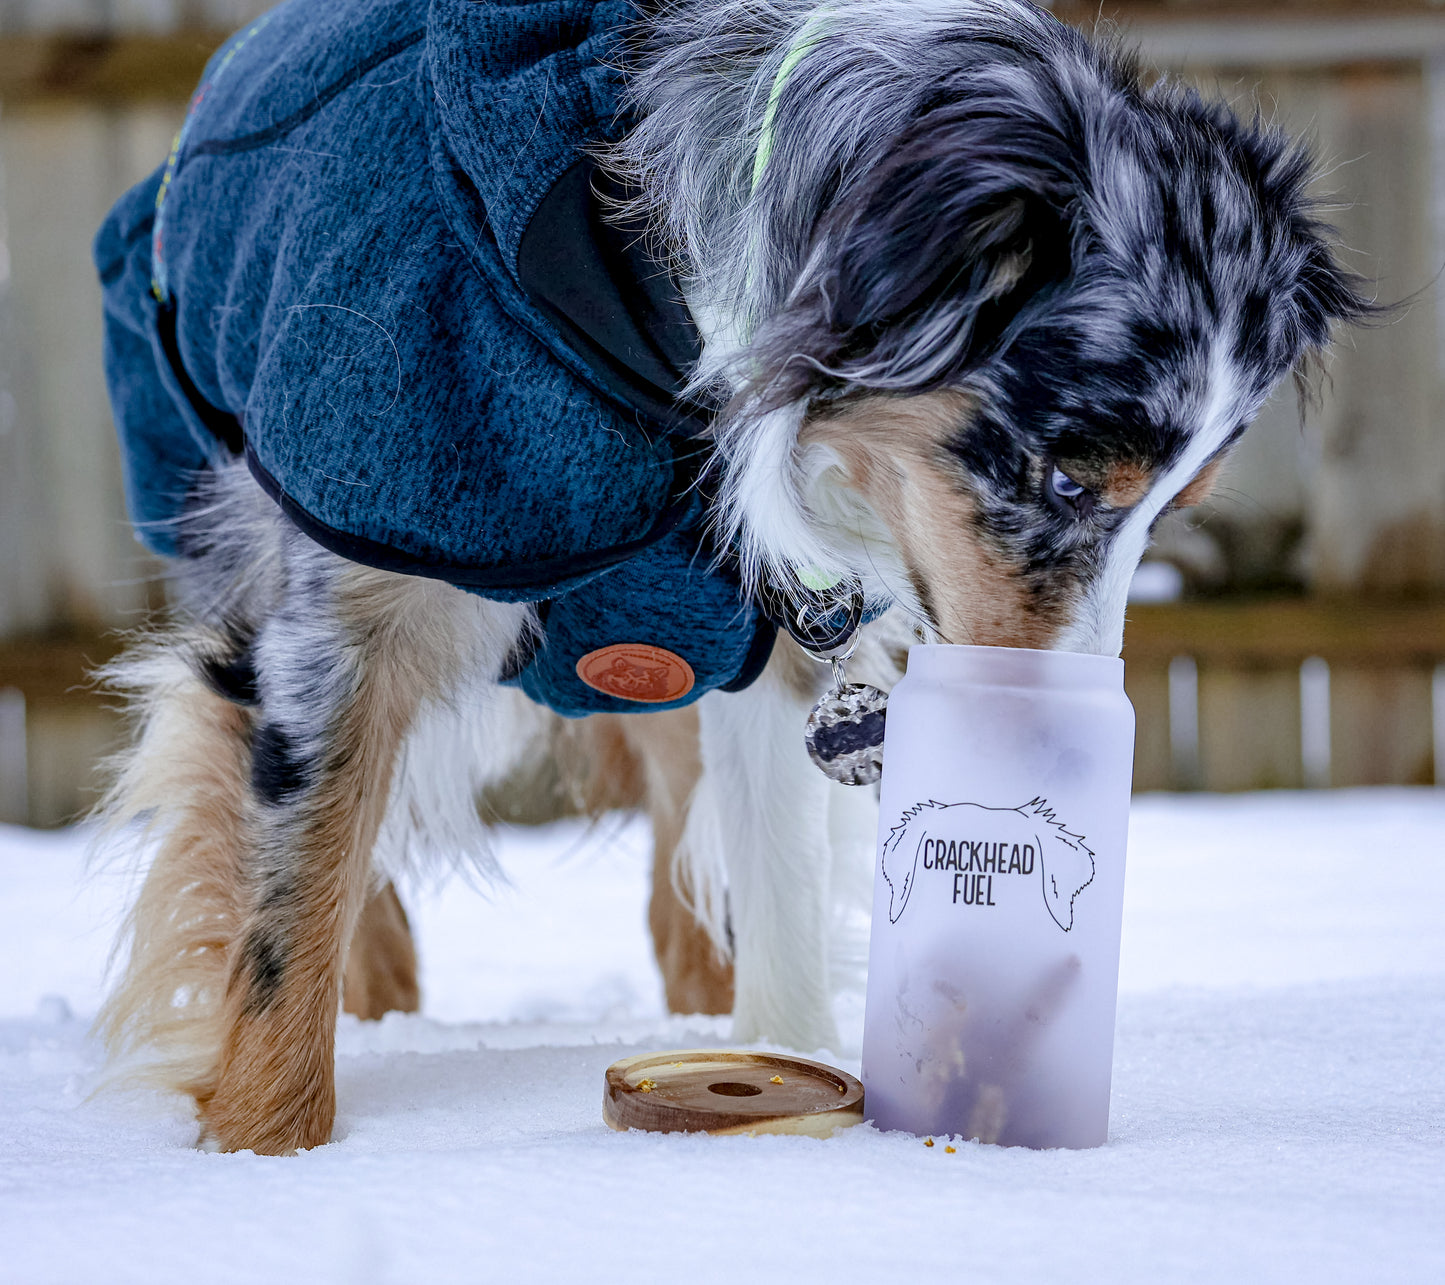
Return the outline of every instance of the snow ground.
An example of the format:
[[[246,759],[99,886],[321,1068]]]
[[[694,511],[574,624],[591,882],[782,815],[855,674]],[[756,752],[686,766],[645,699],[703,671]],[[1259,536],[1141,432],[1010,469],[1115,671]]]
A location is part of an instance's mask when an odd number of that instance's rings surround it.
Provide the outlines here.
[[[636,821],[504,834],[500,855],[516,886],[485,899],[459,883],[407,894],[422,948],[427,1016],[341,1023],[337,1142],[288,1160],[195,1152],[185,1111],[160,1098],[86,1098],[97,1055],[86,1034],[124,882],[114,875],[81,878],[83,836],[0,829],[0,1282],[182,1282],[709,1281],[740,1277],[837,1281],[1404,1282],[1445,1280],[1445,851],[1445,790],[1142,798],[1133,812],[1111,1143],[1097,1151],[1036,1153],[959,1143],[955,1154],[864,1125],[828,1140],[611,1134],[599,1118],[603,1068],[630,1052],[724,1042],[723,1022],[665,1016],[643,926],[648,837]],[[835,1062],[857,1072],[857,1004]]]

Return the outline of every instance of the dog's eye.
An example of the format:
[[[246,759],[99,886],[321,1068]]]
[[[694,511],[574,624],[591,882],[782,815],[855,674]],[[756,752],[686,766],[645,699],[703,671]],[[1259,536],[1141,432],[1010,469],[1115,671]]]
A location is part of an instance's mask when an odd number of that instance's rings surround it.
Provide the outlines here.
[[[1084,515],[1092,510],[1095,498],[1092,492],[1056,466],[1051,472],[1048,488],[1049,500],[1057,507],[1062,507],[1075,514]]]
[[[1073,499],[1083,494],[1087,488],[1071,478],[1060,469],[1056,468],[1052,470],[1051,485],[1054,493],[1066,499]]]

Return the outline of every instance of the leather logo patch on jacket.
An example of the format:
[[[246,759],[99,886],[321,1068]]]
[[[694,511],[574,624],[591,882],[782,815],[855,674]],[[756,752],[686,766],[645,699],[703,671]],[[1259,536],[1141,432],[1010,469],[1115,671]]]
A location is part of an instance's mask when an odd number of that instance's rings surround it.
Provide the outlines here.
[[[692,689],[695,679],[691,666],[682,657],[661,647],[639,643],[625,643],[606,646],[590,652],[580,658],[576,666],[577,675],[589,687],[616,698],[643,703],[662,703],[682,698]]]

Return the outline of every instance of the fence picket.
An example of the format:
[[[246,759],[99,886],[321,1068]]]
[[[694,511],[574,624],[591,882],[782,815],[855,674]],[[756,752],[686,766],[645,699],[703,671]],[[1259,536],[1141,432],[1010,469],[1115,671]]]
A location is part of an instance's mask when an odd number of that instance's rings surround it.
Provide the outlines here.
[[[1223,667],[1202,661],[1199,666],[1199,754],[1201,783],[1204,789],[1233,791],[1254,789],[1297,788],[1303,785],[1298,667],[1284,668]]]
[[[1331,784],[1338,786],[1393,784],[1429,784],[1433,782],[1432,668],[1422,665],[1393,668],[1336,665],[1331,667]]]
[[[1174,786],[1169,729],[1169,685],[1167,664],[1145,662],[1125,667],[1125,691],[1135,709],[1136,729],[1134,764],[1134,789],[1138,791],[1170,789]]]

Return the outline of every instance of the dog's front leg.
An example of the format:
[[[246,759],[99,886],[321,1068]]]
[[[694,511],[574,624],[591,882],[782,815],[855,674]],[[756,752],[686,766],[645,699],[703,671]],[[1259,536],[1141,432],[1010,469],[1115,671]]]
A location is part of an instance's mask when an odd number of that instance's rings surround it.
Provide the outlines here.
[[[821,691],[826,671],[806,658],[791,640],[780,637],[765,673],[742,693],[712,693],[699,703],[705,803],[714,808],[726,871],[735,968],[734,1037],[740,1040],[767,1039],[802,1049],[835,1048],[837,1033],[831,1007],[829,941],[832,866],[828,824],[829,782],[808,759],[802,738],[808,710]]]

